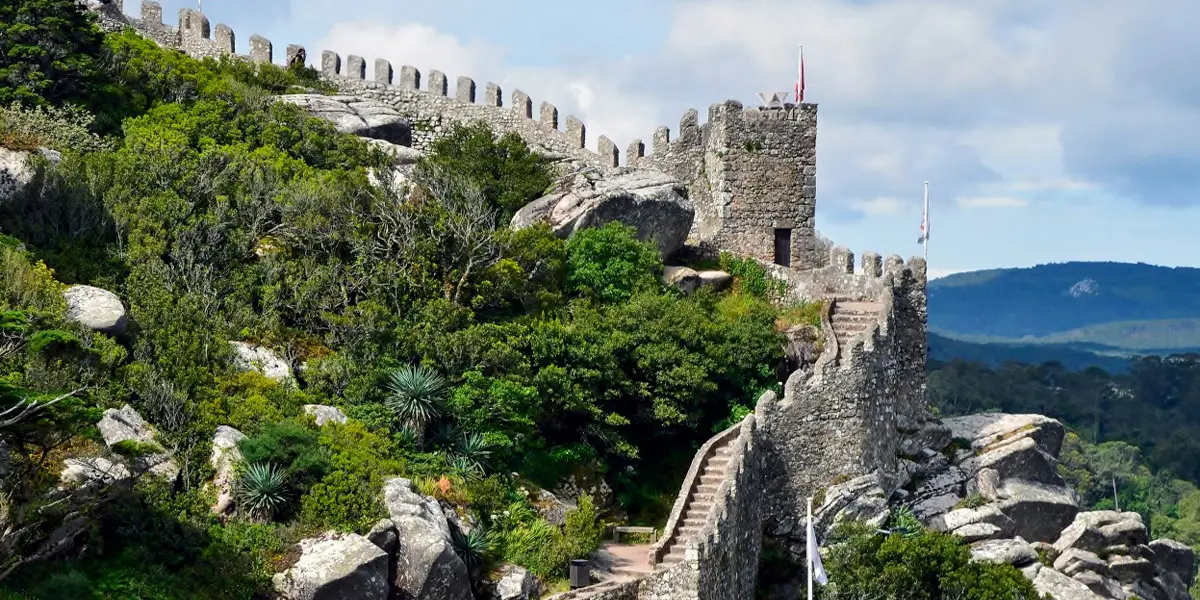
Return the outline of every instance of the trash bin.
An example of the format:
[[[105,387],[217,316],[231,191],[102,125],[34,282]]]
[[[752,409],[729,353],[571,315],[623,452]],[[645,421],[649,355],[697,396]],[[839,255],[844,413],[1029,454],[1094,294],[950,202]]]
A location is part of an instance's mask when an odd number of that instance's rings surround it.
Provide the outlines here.
[[[577,589],[590,585],[589,561],[585,560],[574,559],[570,561],[569,570],[569,581],[570,589]]]

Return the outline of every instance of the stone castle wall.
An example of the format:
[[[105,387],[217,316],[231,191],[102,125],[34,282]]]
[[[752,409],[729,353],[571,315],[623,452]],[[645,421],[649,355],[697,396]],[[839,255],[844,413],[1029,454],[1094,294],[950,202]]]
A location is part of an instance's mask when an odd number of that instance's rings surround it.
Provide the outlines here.
[[[801,268],[813,266],[815,195],[816,104],[788,105],[776,109],[743,108],[740,102],[728,101],[710,106],[707,123],[700,125],[698,111],[688,111],[681,120],[677,139],[672,140],[665,125],[654,133],[650,155],[639,139],[629,144],[625,165],[662,170],[686,183],[697,213],[691,236],[694,242],[768,261],[775,260],[776,230],[787,230],[785,254],[790,265]],[[459,77],[452,83],[442,71],[431,70],[424,74],[414,66],[403,65],[398,72],[387,59],[375,59],[369,66],[365,58],[326,51],[321,54],[319,67],[323,77],[336,85],[342,93],[374,99],[391,105],[414,123],[413,147],[424,151],[453,124],[481,120],[500,133],[516,132],[537,149],[602,168],[621,165],[620,151],[612,140],[600,134],[593,149],[588,146],[587,126],[572,114],[561,118],[557,107],[546,101],[537,105],[521,90],[513,90],[507,107],[500,86],[490,82],[480,88],[471,77]],[[112,31],[128,26],[161,45],[178,49],[197,58],[239,55],[235,31],[223,24],[211,25],[207,17],[195,9],[180,9],[177,28],[163,23],[160,3],[144,0],[140,20],[123,14],[122,0],[91,0],[89,7],[98,13],[103,28]],[[249,38],[247,58],[256,62],[273,63],[274,49],[271,41],[255,34]],[[302,46],[288,45],[284,64],[307,61],[307,53]]]
[[[883,304],[877,319],[866,332],[850,340],[838,340],[825,322],[825,350],[810,370],[797,371],[786,381],[783,400],[764,399],[759,405],[767,454],[765,479],[768,499],[766,530],[770,535],[787,536],[802,533],[806,499],[834,480],[876,473],[883,482],[896,481],[901,438],[916,425],[931,418],[925,400],[926,316],[924,259],[912,258],[906,263],[895,255],[882,264],[877,254],[866,254],[862,271],[854,273],[851,253],[840,248],[833,251],[829,268],[789,274],[795,295],[815,298],[832,296],[852,300],[873,300]]]

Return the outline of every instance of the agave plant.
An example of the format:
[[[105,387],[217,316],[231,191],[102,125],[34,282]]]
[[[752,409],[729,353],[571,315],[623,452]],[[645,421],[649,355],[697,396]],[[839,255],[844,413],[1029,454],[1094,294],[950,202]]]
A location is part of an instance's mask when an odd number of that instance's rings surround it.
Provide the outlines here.
[[[249,466],[238,480],[236,494],[242,508],[252,516],[269,521],[286,502],[286,478],[283,472],[269,463],[256,463]]]
[[[484,532],[482,527],[476,527],[465,533],[461,533],[455,528],[451,528],[454,549],[457,555],[462,559],[469,571],[473,572],[482,565],[492,545],[492,536]]]
[[[435,445],[442,448],[452,448],[457,445],[461,434],[459,428],[452,423],[446,422],[440,422],[434,428],[431,438],[431,442]]]
[[[487,466],[487,460],[491,453],[490,446],[484,437],[478,433],[465,434],[460,438],[454,451],[454,462],[457,468],[461,463],[463,472],[483,474]]]
[[[440,414],[438,403],[446,385],[445,380],[436,372],[421,366],[406,365],[392,372],[389,376],[386,386],[388,394],[385,403],[402,425],[412,430],[418,440],[422,439],[426,425]]]

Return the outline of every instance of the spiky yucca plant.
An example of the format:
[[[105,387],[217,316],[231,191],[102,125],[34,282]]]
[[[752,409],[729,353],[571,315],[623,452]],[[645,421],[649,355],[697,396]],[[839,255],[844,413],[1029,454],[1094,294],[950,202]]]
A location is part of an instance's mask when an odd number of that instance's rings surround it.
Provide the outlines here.
[[[473,572],[484,563],[492,545],[493,537],[483,531],[482,527],[475,527],[465,534],[460,532],[457,528],[451,528],[454,550],[466,565],[469,571]]]
[[[385,403],[402,425],[410,429],[419,443],[423,440],[426,425],[440,414],[438,404],[446,387],[446,381],[436,372],[421,366],[406,365],[390,373],[386,386],[388,394]]]
[[[455,449],[454,463],[456,467],[461,464],[465,472],[483,474],[487,467],[487,461],[491,451],[491,447],[483,436],[477,432],[462,435]]]
[[[269,521],[286,504],[286,496],[285,492],[286,478],[283,472],[270,463],[256,463],[249,466],[237,481],[236,495],[243,510],[253,517]]]

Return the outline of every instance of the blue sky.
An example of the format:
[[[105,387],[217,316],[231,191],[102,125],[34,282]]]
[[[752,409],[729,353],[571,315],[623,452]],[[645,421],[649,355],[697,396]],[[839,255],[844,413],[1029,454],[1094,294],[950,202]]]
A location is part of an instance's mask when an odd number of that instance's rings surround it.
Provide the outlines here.
[[[508,94],[515,86],[585,120],[592,146],[605,133],[623,148],[635,136],[647,140],[660,123],[676,128],[681,114],[729,98],[756,104],[756,91],[790,91],[796,76],[796,44],[805,45],[807,100],[820,104],[818,143],[818,230],[851,250],[916,255],[923,180],[931,181],[931,273],[1078,260],[1110,260],[1194,267],[1200,257],[1200,62],[1200,39],[1193,30],[1200,17],[1200,3],[1193,0],[640,0],[573,1],[387,0],[204,0],[202,8],[212,21],[233,26],[241,52],[253,32],[273,40],[278,61],[287,43],[305,44],[312,61],[325,49],[429,69],[500,83]],[[167,21],[192,2],[168,0],[162,3]],[[127,0],[127,12],[138,14],[138,0]]]

